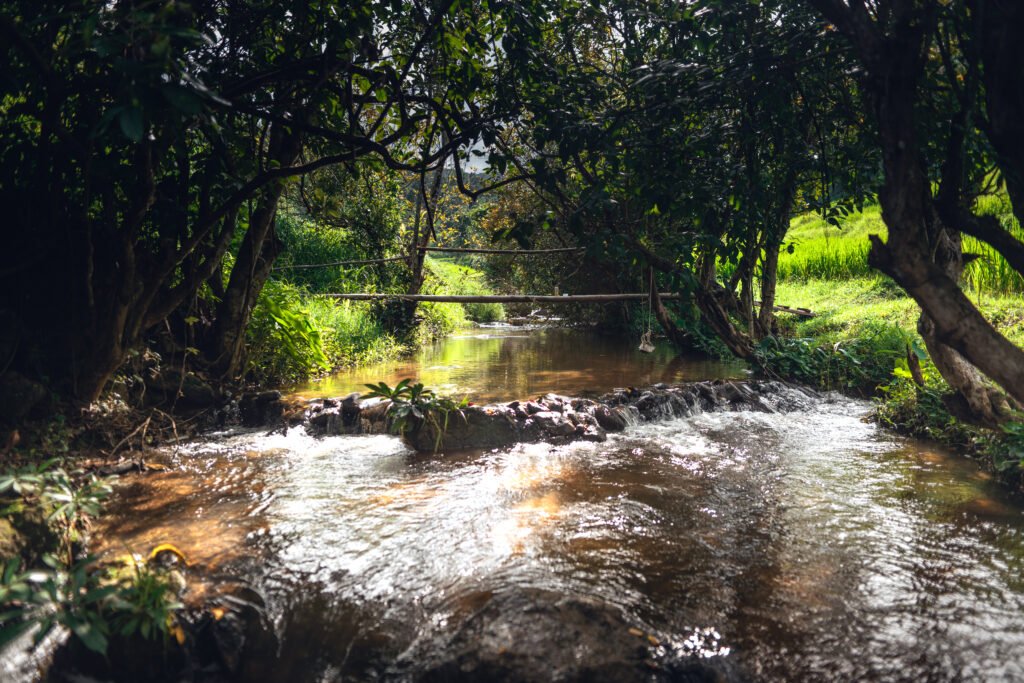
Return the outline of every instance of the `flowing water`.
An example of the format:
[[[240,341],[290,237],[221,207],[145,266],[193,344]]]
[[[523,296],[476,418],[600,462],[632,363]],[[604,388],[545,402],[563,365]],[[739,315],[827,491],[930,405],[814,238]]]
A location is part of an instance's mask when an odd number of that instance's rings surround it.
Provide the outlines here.
[[[720,413],[634,427],[602,444],[524,445],[498,451],[416,455],[389,436],[344,436],[315,439],[294,428],[286,434],[226,433],[164,455],[173,469],[123,480],[100,534],[109,550],[145,550],[159,542],[171,542],[214,574],[245,576],[265,595],[281,644],[258,657],[259,679],[281,681],[416,679],[449,654],[465,664],[474,648],[518,662],[512,672],[577,671],[589,656],[599,665],[620,640],[612,628],[643,645],[654,665],[672,658],[708,661],[724,678],[742,680],[1024,680],[1024,516],[1020,506],[971,463],[922,443],[899,438],[865,421],[868,403],[834,396],[806,402],[805,410],[786,414]],[[552,390],[566,393],[742,373],[735,365],[674,363],[665,355],[646,356],[574,331],[498,332],[460,337],[396,372],[490,398],[524,397]],[[343,393],[384,373],[339,377],[326,392]]]

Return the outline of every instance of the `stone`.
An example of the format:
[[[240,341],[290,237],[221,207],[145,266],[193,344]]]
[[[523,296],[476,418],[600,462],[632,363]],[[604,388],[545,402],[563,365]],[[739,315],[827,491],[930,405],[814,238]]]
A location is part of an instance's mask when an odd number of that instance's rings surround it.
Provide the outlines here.
[[[403,436],[409,446],[419,451],[503,448],[519,443],[546,441],[557,444],[579,441],[606,441],[608,432],[620,432],[640,421],[652,421],[696,414],[703,411],[740,410],[772,411],[799,407],[807,392],[779,382],[716,381],[689,383],[675,386],[657,385],[643,391],[636,389],[618,390],[597,399],[572,399],[550,394],[536,401],[467,407],[449,415],[447,431],[438,438],[434,425],[427,421],[412,424]],[[311,405],[306,412],[307,430],[312,434],[383,433],[389,429],[388,409],[392,403],[386,400],[359,401],[357,393],[341,399],[325,400]]]
[[[607,431],[616,432],[623,431],[628,424],[622,414],[618,411],[605,405],[598,405],[593,410],[593,415],[599,425]]]
[[[702,658],[661,644],[672,640],[664,634],[654,633],[626,617],[618,607],[593,598],[567,595],[545,589],[516,587],[493,593],[482,593],[472,602],[475,608],[455,610],[446,627],[424,631],[398,659],[395,667],[400,679],[427,681],[592,681],[596,683],[664,681],[713,682],[735,677],[724,658]]]
[[[281,400],[282,394],[278,391],[265,391],[256,393],[246,393],[240,398],[239,405],[240,418],[243,425],[249,427],[259,427],[275,425],[281,421],[284,413],[284,406]]]

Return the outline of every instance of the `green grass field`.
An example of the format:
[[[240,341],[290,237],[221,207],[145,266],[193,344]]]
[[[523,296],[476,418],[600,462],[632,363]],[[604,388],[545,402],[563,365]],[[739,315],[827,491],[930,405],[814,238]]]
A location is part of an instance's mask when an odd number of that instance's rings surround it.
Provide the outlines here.
[[[990,441],[983,433],[962,424],[948,414],[940,397],[950,390],[929,360],[922,363],[927,387],[920,390],[909,378],[905,358],[907,344],[920,350],[923,346],[916,330],[920,310],[897,284],[867,265],[868,234],[887,235],[877,205],[847,218],[841,229],[829,225],[813,213],[793,219],[780,260],[777,300],[780,304],[811,309],[817,315],[809,320],[779,313],[778,320],[789,341],[777,345],[775,361],[810,368],[800,379],[832,388],[844,379],[843,371],[857,379],[867,376],[876,397],[876,418],[882,423],[913,435],[936,439],[956,449],[979,454],[1000,472],[1020,458]],[[962,288],[988,320],[1014,343],[1024,347],[1024,280],[992,249],[970,238],[964,240],[964,252],[980,254],[965,270]],[[1007,228],[1022,234],[1005,201],[990,197],[977,208],[998,218]],[[808,362],[828,358],[824,365]]]
[[[778,274],[780,282],[823,280],[844,280],[875,276],[874,272],[867,263],[868,235],[877,234],[885,239],[887,231],[878,206],[874,205],[846,218],[840,228],[828,224],[816,214],[804,214],[792,220],[780,257]],[[964,270],[964,287],[974,296],[1023,294],[1024,290],[1024,277],[1012,269],[1006,261],[989,246],[973,238],[966,237],[963,244],[964,252],[979,255]],[[1004,226],[1013,231],[1020,237],[1024,236],[1005,199],[995,196],[980,199],[978,209],[980,213],[996,216]]]
[[[818,314],[816,318],[804,321],[787,320],[786,324],[792,334],[833,342],[859,337],[880,325],[895,325],[911,336],[916,335],[917,306],[894,282],[873,270],[867,263],[868,234],[878,234],[884,238],[887,232],[876,204],[848,217],[840,228],[828,224],[816,214],[804,214],[793,219],[780,256],[777,300],[785,305],[809,308]],[[964,289],[987,317],[1015,343],[1024,344],[1024,280],[994,250],[972,238],[965,238],[963,251],[981,255],[965,268]],[[997,216],[1004,225],[1020,234],[1019,226],[1011,214],[1006,199],[988,196],[978,203],[980,212]]]

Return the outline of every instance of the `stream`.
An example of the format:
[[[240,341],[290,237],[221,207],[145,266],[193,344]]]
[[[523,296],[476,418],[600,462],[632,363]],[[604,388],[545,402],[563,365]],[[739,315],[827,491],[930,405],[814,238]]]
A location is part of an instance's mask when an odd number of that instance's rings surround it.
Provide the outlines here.
[[[105,552],[145,552],[158,543],[171,542],[212,575],[243,577],[265,597],[279,645],[252,656],[248,670],[269,681],[512,679],[825,681],[830,680],[944,681],[1024,679],[1024,508],[971,462],[868,423],[869,403],[828,394],[791,413],[716,413],[633,427],[603,443],[526,444],[503,450],[424,455],[411,452],[395,436],[310,437],[300,427],[285,434],[243,431],[219,433],[159,455],[169,470],[123,478],[96,534]],[[497,327],[466,330],[406,362],[345,373],[318,385],[295,388],[299,396],[344,395],[366,382],[414,377],[431,387],[479,402],[528,398],[548,392],[587,396],[623,386],[747,376],[742,365],[635,352],[635,344],[603,339],[588,331]]]

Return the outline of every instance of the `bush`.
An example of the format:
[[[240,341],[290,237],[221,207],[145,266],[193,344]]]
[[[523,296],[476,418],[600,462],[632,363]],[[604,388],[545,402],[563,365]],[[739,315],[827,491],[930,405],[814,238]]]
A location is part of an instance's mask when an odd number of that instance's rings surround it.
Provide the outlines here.
[[[424,288],[424,293],[436,293],[478,295],[494,294],[494,292],[487,286],[483,272],[447,259],[428,257],[425,263],[428,273]],[[465,318],[480,323],[503,321],[506,316],[504,306],[496,303],[462,304],[465,311]]]
[[[404,347],[373,318],[369,302],[337,301],[326,296],[313,295],[295,285],[272,280],[264,287],[248,328],[250,376],[261,383],[280,384],[302,381],[328,371],[361,363],[376,362],[399,355]]]
[[[993,464],[997,471],[1019,477],[1024,469],[1024,421],[1016,420],[1002,425],[1002,433],[989,439],[985,449],[986,453],[992,458]],[[1024,418],[1024,415],[1018,417]]]
[[[887,325],[877,325],[866,330],[863,337],[822,345],[818,339],[808,338],[769,337],[761,342],[756,351],[759,363],[768,371],[781,377],[803,382],[829,390],[839,390],[870,395],[891,379],[893,371],[901,358],[905,358],[908,337],[898,328]]]
[[[105,654],[111,636],[133,637],[139,635],[147,639],[167,638],[173,623],[174,613],[179,607],[167,576],[138,561],[132,561],[129,570],[98,566],[95,557],[76,558],[76,553],[82,546],[81,535],[91,518],[99,514],[102,502],[111,491],[105,482],[79,472],[68,473],[56,458],[40,463],[0,473],[0,505],[6,518],[16,520],[30,509],[41,510],[54,533],[29,539],[41,545],[30,552],[7,557],[0,566],[0,648],[23,634],[34,630],[33,639],[36,645],[58,626],[66,628],[89,650]]]
[[[432,342],[448,335],[469,323],[462,305],[455,303],[431,302],[421,302],[417,310],[422,319],[417,330],[417,341],[420,345]]]
[[[925,380],[925,387],[917,386],[905,366],[896,368],[890,381],[879,387],[874,415],[880,423],[904,434],[922,438],[928,438],[950,445],[962,447],[971,447],[977,436],[977,430],[956,420],[949,412],[942,399],[944,394],[949,393],[949,387],[930,363],[922,363],[922,370]]]

